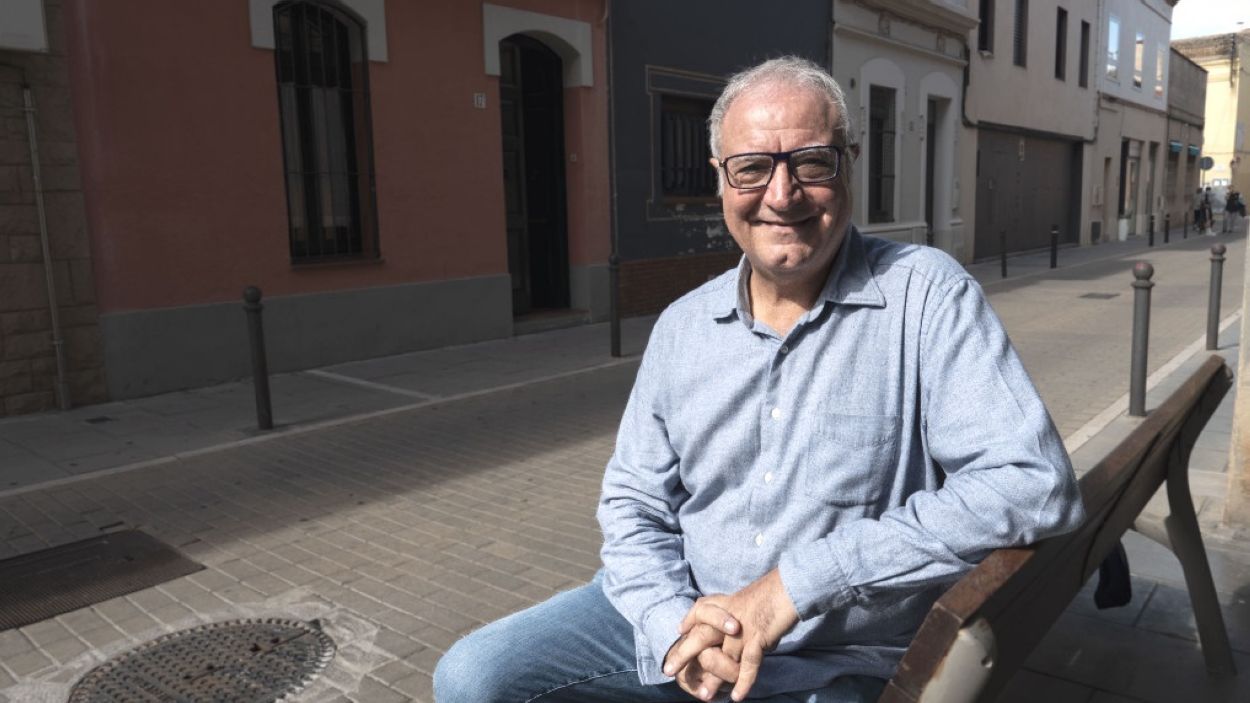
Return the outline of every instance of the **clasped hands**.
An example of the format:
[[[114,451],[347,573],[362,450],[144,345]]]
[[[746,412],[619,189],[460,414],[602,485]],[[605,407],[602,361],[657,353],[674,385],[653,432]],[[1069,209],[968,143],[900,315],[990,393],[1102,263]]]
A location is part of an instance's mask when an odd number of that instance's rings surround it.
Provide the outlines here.
[[[663,669],[666,675],[674,676],[679,686],[699,700],[711,701],[723,685],[733,684],[731,697],[735,702],[744,700],[755,682],[765,653],[775,648],[782,636],[798,623],[799,617],[782,583],[778,570],[774,569],[735,594],[706,596],[697,600],[680,625],[681,636],[667,652]]]

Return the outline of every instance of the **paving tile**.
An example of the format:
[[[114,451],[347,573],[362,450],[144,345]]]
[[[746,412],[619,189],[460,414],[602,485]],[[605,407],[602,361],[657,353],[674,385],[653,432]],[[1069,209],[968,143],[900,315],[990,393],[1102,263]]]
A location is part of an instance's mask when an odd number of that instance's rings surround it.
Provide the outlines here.
[[[1012,679],[997,699],[1002,703],[1088,703],[1095,692],[1093,688],[1062,679],[1028,670],[1023,668]]]
[[[1136,624],[1139,628],[1197,642],[1199,638],[1189,596],[1187,590],[1166,585],[1159,585]],[[1241,593],[1220,595],[1220,607],[1232,647],[1250,656],[1250,604]]]
[[[51,667],[55,666],[55,662],[40,651],[28,651],[23,653],[5,657],[2,663],[4,668],[8,670],[14,677],[26,677],[43,671]]]
[[[1250,678],[1242,677],[1217,679],[1207,674],[1201,652],[1195,642],[1096,620],[1077,615],[1063,614],[1025,665],[1032,671],[1097,689],[1140,698],[1151,703],[1174,703],[1178,701],[1233,701],[1250,700]],[[1237,653],[1235,657],[1239,671],[1250,667],[1250,656]]]

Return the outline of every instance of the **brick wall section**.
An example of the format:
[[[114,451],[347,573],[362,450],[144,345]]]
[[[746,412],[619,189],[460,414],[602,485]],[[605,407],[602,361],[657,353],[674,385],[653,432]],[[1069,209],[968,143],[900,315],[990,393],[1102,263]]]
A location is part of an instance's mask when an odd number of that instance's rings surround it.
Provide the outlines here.
[[[44,0],[50,49],[47,54],[0,50],[0,417],[55,409],[56,366],[34,188],[22,88],[23,77],[31,85],[36,114],[36,125],[49,239],[72,402],[76,406],[105,401],[103,358],[72,112],[60,1]]]
[[[622,317],[632,317],[658,313],[677,298],[736,265],[742,255],[737,249],[731,251],[624,262],[620,266],[621,310]]]

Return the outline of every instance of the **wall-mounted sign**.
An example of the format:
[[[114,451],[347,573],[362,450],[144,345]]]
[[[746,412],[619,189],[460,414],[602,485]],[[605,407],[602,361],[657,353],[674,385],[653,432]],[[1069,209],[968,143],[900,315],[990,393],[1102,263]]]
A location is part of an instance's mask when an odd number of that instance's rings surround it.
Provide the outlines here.
[[[1210,170],[1214,165],[1214,161],[1212,157],[1208,156],[1203,156],[1199,162],[1199,166],[1201,170]]]

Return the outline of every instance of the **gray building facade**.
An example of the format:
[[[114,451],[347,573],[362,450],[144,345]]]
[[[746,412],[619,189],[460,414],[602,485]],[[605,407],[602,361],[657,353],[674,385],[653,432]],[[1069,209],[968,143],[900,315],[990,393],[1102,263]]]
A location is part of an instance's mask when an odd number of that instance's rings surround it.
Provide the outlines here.
[[[739,252],[723,223],[714,170],[708,163],[706,117],[729,75],[765,59],[792,53],[829,67],[832,8],[830,1],[796,0],[777,7],[739,0],[681,3],[637,0],[611,5],[611,63],[615,248],[620,259],[620,300],[622,316],[654,313],[685,292],[735,264]]]

